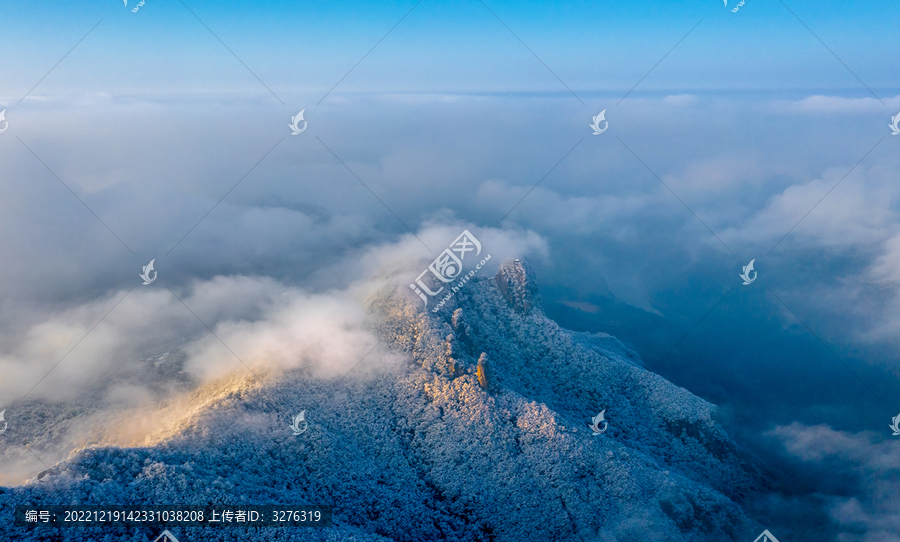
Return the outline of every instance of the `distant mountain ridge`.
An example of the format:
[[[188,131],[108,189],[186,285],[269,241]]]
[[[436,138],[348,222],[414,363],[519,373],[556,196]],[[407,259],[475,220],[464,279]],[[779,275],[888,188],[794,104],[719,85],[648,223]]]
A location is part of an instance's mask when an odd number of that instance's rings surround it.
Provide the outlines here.
[[[287,503],[333,505],[334,529],[171,529],[182,542],[239,540],[556,541],[695,541],[752,540],[761,529],[742,509],[742,503],[766,491],[759,472],[716,422],[716,407],[644,369],[638,356],[609,335],[566,331],[544,316],[535,274],[526,262],[506,260],[494,277],[474,278],[436,313],[423,309],[420,299],[404,288],[386,287],[369,302],[373,328],[391,350],[404,354],[409,364],[377,371],[374,376],[329,382],[309,378],[300,371],[264,386],[236,385],[191,419],[175,436],[156,446],[143,448],[102,448],[83,451],[24,486],[0,489],[0,537],[11,540],[141,540],[155,536],[150,528],[92,531],[24,532],[11,527],[11,506],[28,503],[131,504]],[[284,413],[295,413],[306,408],[309,431],[292,438]],[[610,428],[594,437],[586,423],[602,409]],[[475,374],[479,359],[489,368],[487,391]]]

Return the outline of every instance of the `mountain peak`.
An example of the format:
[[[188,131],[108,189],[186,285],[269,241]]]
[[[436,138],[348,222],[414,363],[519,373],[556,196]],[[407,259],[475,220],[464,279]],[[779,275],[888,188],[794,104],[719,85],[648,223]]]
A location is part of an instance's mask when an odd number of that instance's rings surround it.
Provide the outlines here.
[[[495,279],[503,297],[514,311],[520,314],[527,314],[535,307],[542,312],[542,304],[533,268],[526,262],[519,259],[506,259],[499,267]]]
[[[106,447],[85,449],[39,476],[39,481],[0,492],[0,509],[9,511],[22,502],[143,503],[150,497],[161,502],[247,504],[269,502],[329,503],[334,509],[334,527],[329,530],[284,530],[246,533],[246,541],[369,542],[435,540],[486,542],[627,540],[631,541],[714,542],[750,540],[762,528],[742,509],[765,492],[758,469],[717,423],[715,406],[642,367],[638,356],[609,335],[571,332],[544,316],[533,269],[521,260],[506,260],[495,276],[475,276],[456,287],[437,311],[423,306],[404,284],[387,284],[368,301],[371,328],[388,351],[357,361],[359,368],[345,379],[322,379],[300,369],[220,396],[215,383],[193,395],[199,401],[173,434],[151,445],[133,448]],[[141,536],[120,525],[106,531],[113,540],[134,540]],[[304,411],[309,429],[292,436],[290,421]],[[0,539],[17,539],[12,521],[0,522]],[[605,416],[602,434],[588,428],[600,412]],[[204,540],[221,539],[204,530]]]

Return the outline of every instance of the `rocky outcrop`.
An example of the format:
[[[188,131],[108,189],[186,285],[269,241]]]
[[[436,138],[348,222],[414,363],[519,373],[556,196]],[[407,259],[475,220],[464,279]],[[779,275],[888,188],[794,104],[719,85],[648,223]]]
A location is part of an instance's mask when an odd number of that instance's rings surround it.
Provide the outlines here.
[[[476,377],[481,388],[487,391],[490,387],[490,377],[489,375],[490,371],[488,367],[488,359],[486,354],[482,353],[478,360],[476,370]]]
[[[473,279],[448,306],[434,314],[404,309],[413,301],[389,294],[372,304],[383,337],[398,336],[393,330],[416,326],[418,340],[393,344],[411,355],[416,365],[430,365],[436,339],[453,330],[457,343],[455,354],[465,374],[456,385],[485,387],[489,383],[497,402],[482,407],[491,410],[503,405],[533,404],[550,416],[541,426],[554,432],[549,448],[565,447],[569,441],[579,450],[572,456],[555,457],[563,470],[572,469],[578,476],[562,475],[555,497],[567,502],[570,519],[581,528],[593,522],[572,512],[581,505],[586,511],[599,504],[571,498],[562,486],[579,494],[585,486],[610,484],[628,493],[624,488],[645,488],[628,499],[597,497],[618,510],[654,516],[653,524],[674,526],[683,533],[659,540],[730,540],[753,523],[741,512],[740,503],[767,490],[754,461],[742,452],[719,425],[716,406],[644,369],[639,356],[610,335],[569,332],[544,316],[534,270],[525,262],[506,260],[494,278]],[[580,428],[602,409],[610,425],[602,437],[596,438]],[[586,474],[578,467],[597,454],[608,462],[593,474]],[[596,475],[610,468],[625,475],[611,479]],[[612,518],[601,523],[615,532]],[[632,532],[627,539],[644,540]],[[509,414],[518,424],[523,418]],[[718,513],[727,509],[727,520]]]
[[[506,301],[509,307],[519,314],[528,314],[534,307],[542,311],[542,304],[533,270],[530,265],[518,259],[504,261],[500,266],[495,278],[500,294]]]

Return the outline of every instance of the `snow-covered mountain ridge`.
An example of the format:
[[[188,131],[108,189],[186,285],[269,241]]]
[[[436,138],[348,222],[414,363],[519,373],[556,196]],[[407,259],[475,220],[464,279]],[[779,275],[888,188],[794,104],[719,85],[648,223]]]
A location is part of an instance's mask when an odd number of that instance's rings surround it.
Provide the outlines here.
[[[741,504],[764,491],[760,476],[716,422],[716,407],[644,369],[638,356],[609,335],[568,332],[544,316],[534,273],[526,263],[508,259],[494,277],[474,278],[435,314],[422,308],[420,300],[402,288],[385,287],[369,303],[373,328],[391,351],[402,354],[402,363],[367,371],[364,365],[344,381],[314,379],[299,370],[261,385],[233,387],[192,416],[174,435],[150,447],[85,449],[24,486],[0,489],[3,514],[0,535],[9,540],[82,540],[83,531],[62,531],[58,538],[16,530],[8,520],[14,504],[129,504],[288,503],[333,505],[333,529],[254,530],[174,529],[181,542],[231,540],[472,540],[699,541],[752,540],[761,529],[742,510]],[[94,540],[140,540],[152,530],[116,531],[97,531]],[[288,417],[306,408],[309,430],[299,437],[290,436]],[[603,409],[610,428],[600,436],[593,435],[586,422]],[[479,360],[487,369],[487,390],[479,383],[476,373]]]

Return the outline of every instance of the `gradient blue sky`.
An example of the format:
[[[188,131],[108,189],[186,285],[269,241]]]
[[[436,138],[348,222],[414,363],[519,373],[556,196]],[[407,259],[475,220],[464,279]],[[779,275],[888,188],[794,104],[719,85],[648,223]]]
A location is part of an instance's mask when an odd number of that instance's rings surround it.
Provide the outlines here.
[[[681,2],[572,2],[563,6],[534,2],[490,2],[486,3],[576,94],[629,89],[699,20],[696,30],[640,85],[640,91],[787,90],[829,89],[854,94],[864,88],[780,2],[747,2],[737,14],[714,0]],[[98,21],[104,21],[36,90],[36,95],[69,93],[158,94],[206,92],[259,91],[259,83],[213,38],[180,2],[148,2],[135,14],[114,0],[99,2],[8,3],[4,8],[7,47],[0,51],[0,64],[4,66],[3,96],[19,98]],[[415,3],[411,2],[345,3],[311,2],[199,2],[186,3],[269,87],[297,106],[329,90]],[[341,91],[416,92],[555,92],[564,89],[509,33],[480,2],[426,2],[422,2],[340,86]],[[854,3],[810,1],[786,3],[876,94],[897,87],[899,74],[889,59],[900,57],[895,25],[900,8],[892,2]]]

